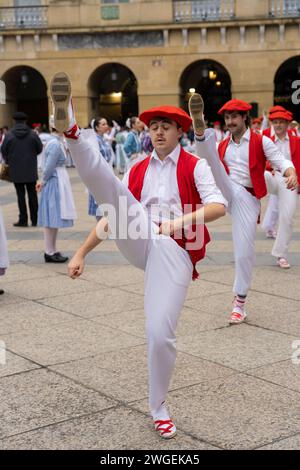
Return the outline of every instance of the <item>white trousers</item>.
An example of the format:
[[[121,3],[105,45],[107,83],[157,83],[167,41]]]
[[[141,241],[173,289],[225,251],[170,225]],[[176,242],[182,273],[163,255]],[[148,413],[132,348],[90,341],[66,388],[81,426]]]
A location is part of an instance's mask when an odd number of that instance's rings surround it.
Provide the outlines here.
[[[68,144],[77,169],[83,181],[97,201],[114,206],[117,218],[124,229],[124,223],[128,229],[135,221],[137,217],[131,215],[131,208],[138,207],[140,212],[139,223],[140,236],[135,239],[129,237],[125,239],[117,238],[116,242],[121,252],[131,264],[145,271],[145,295],[144,302],[146,317],[146,329],[148,349],[149,383],[149,403],[152,416],[156,417],[161,404],[165,401],[176,358],[176,342],[175,333],[177,322],[185,300],[193,269],[189,255],[172,238],[155,235],[155,225],[149,221],[148,215],[129,190],[111,171],[105,160],[98,156],[94,146],[80,136],[78,140],[68,140]],[[119,196],[126,196],[127,206],[119,203]]]
[[[272,256],[277,257],[287,257],[288,249],[292,236],[296,210],[297,206],[297,190],[292,191],[287,189],[284,177],[277,171],[273,176],[268,170],[265,174],[265,178],[268,190],[269,193],[278,197],[279,220],[277,235],[272,251]]]
[[[273,194],[271,194],[270,193],[267,207],[261,227],[265,232],[277,230],[276,229],[279,213],[278,199],[277,195]]]
[[[195,140],[196,146],[196,152],[198,156],[205,158],[210,166],[217,185],[228,202],[228,210],[232,218],[232,233],[234,249],[235,271],[235,276],[233,292],[238,295],[246,296],[250,288],[255,257],[255,238],[257,222],[260,211],[260,201],[249,193],[244,187],[232,181],[227,174],[218,154],[214,133],[210,128],[205,131],[205,140],[201,141]]]

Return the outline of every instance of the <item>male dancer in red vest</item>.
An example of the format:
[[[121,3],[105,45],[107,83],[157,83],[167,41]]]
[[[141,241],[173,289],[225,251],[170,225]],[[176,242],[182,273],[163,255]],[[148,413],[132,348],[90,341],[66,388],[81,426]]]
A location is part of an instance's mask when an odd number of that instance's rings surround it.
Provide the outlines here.
[[[262,130],[261,130],[263,118],[256,118],[252,120],[251,126],[251,130],[258,134],[261,134]]]
[[[271,107],[269,110],[269,122],[271,122],[271,124],[270,126],[263,129],[263,135],[270,138],[274,136],[275,134],[274,128],[272,124],[272,119],[271,119],[273,114],[280,113],[282,112],[291,117],[291,121],[293,117],[293,116],[291,112],[287,110],[283,107],[279,105],[278,105]],[[289,129],[288,130],[289,135],[294,133],[293,132],[293,131],[290,129]]]
[[[229,203],[228,207],[232,217],[232,231],[234,247],[235,265],[234,300],[232,312],[229,319],[229,323],[236,324],[243,322],[246,318],[245,303],[247,294],[250,287],[255,253],[255,240],[256,226],[260,211],[260,199],[267,194],[267,189],[264,174],[267,160],[271,163],[272,167],[280,172],[286,178],[285,183],[288,189],[295,189],[297,185],[297,178],[293,163],[285,159],[271,140],[255,133],[249,129],[251,105],[243,101],[235,99],[228,102],[220,109],[219,114],[223,115],[226,125],[231,133],[230,137],[219,144],[219,156],[216,150],[214,134],[210,129],[205,130],[205,126],[203,114],[204,105],[201,95],[195,94],[190,99],[190,111],[193,121],[195,134],[196,152],[207,160],[211,168],[217,185]]]
[[[277,194],[270,193],[268,200],[267,208],[265,212],[264,217],[261,224],[261,228],[266,232],[266,237],[276,239],[277,233],[276,227],[278,223],[279,207],[278,198]],[[269,109],[269,116],[264,115],[264,123],[261,134],[266,136],[272,139],[275,135],[274,126],[273,128],[271,116],[275,113],[282,112],[286,112],[290,113],[283,107],[279,105],[275,105]],[[268,170],[272,171],[271,165],[267,166]]]
[[[291,268],[287,258],[288,247],[292,237],[294,219],[297,205],[297,191],[291,191],[287,189],[284,178],[280,172],[276,171],[266,171],[265,175],[268,191],[278,196],[279,220],[278,229],[276,239],[272,251],[272,255],[277,258],[277,264],[283,269]],[[274,134],[271,138],[275,145],[288,161],[292,161],[296,170],[298,177],[298,181],[300,181],[300,138],[295,136],[290,132],[288,132],[289,125],[293,118],[292,114],[287,111],[279,111],[271,113],[268,119],[271,121]],[[269,164],[266,169],[273,170]]]
[[[143,112],[139,118],[148,126],[154,150],[151,156],[136,164],[125,177],[124,183],[114,176],[105,160],[97,156],[97,149],[89,141],[84,139],[76,123],[70,99],[71,85],[67,76],[63,72],[54,76],[51,85],[51,94],[54,105],[55,127],[64,132],[77,169],[83,181],[98,202],[108,204],[114,208],[116,219],[119,223],[116,235],[116,243],[122,253],[131,264],[145,271],[145,297],[146,329],[148,348],[149,382],[149,405],[156,429],[162,438],[172,438],[176,432],[175,424],[170,418],[165,401],[176,358],[176,342],[175,331],[178,319],[183,306],[191,279],[197,277],[195,263],[205,256],[205,245],[209,240],[209,235],[203,223],[212,221],[224,215],[226,202],[216,186],[207,162],[185,152],[178,142],[182,135],[190,128],[192,122],[188,114],[178,108],[171,106],[162,106]],[[194,240],[187,230],[182,229],[193,226]],[[135,226],[139,228],[139,234],[131,229]],[[121,231],[125,232],[125,236],[121,236]]]

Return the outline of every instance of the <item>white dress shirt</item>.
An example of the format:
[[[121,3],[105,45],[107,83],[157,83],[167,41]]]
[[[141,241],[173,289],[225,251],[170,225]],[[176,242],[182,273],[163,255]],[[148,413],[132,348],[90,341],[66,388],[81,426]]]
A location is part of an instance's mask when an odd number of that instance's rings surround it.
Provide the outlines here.
[[[286,134],[283,140],[279,139],[277,135],[275,135],[275,138],[274,143],[278,149],[284,156],[286,160],[292,161],[290,149],[290,141],[289,136],[286,132]]]
[[[141,195],[141,203],[148,212],[153,222],[158,223],[179,217],[183,215],[178,185],[177,178],[177,165],[181,149],[179,143],[175,148],[164,160],[160,160],[155,150],[151,154],[149,165],[145,174],[144,182]],[[210,168],[205,159],[199,159],[199,162],[195,165],[194,176],[195,184],[204,205],[211,203],[220,203],[227,206],[227,202],[223,197],[216,185]],[[125,175],[122,182],[128,187],[130,169]]]
[[[230,173],[230,178],[237,183],[245,187],[253,188],[253,186],[250,175],[249,162],[249,156],[250,130],[249,127],[241,139],[239,144],[234,141],[232,137],[227,148],[224,160],[225,164],[228,166]],[[267,159],[275,170],[279,170],[283,175],[288,168],[294,167],[291,161],[287,160],[272,140],[265,136],[263,136],[262,140],[264,153]]]

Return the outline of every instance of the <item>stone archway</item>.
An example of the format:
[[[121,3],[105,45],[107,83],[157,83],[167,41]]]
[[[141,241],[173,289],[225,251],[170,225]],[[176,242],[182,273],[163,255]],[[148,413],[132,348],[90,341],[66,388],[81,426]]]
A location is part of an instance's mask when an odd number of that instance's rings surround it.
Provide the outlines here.
[[[45,79],[37,70],[31,67],[23,65],[18,65],[6,71],[1,78],[4,82],[6,86],[6,104],[2,106],[2,111],[3,121],[7,120],[7,122],[3,122],[3,124],[12,124],[12,114],[16,111],[24,111],[28,116],[28,124],[39,123],[44,124],[48,126],[49,116],[48,109],[47,86]]]
[[[292,86],[295,81],[300,80],[300,56],[296,56],[285,61],[278,69],[275,75],[274,82],[274,105],[280,105],[289,110],[293,113],[295,119],[299,122],[300,120],[300,107],[297,102],[293,103],[292,96],[296,90]]]
[[[188,112],[188,101],[191,94],[195,91],[203,96],[205,104],[205,116],[209,123],[220,119],[217,113],[224,103],[231,99],[231,78],[226,68],[216,61],[207,59],[196,61],[189,65],[183,72],[180,79],[180,106]]]
[[[91,75],[88,82],[88,95],[90,100],[89,119],[99,116],[102,116],[110,120],[114,119],[122,125],[129,116],[137,116],[139,111],[138,106],[138,101],[137,88],[138,86],[136,77],[130,69],[123,65],[118,63],[107,63],[97,68]]]

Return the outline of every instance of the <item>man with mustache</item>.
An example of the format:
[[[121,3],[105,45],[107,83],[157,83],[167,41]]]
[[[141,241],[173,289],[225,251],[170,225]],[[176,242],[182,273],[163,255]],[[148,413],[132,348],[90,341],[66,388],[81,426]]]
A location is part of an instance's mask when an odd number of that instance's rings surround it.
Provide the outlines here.
[[[297,177],[293,163],[285,158],[279,150],[268,137],[259,135],[249,129],[250,121],[249,111],[253,108],[247,102],[236,99],[230,100],[219,110],[231,135],[220,143],[217,152],[214,134],[210,129],[205,129],[205,123],[203,114],[204,106],[202,98],[199,94],[195,94],[190,98],[189,107],[193,122],[195,134],[196,152],[208,161],[217,185],[228,202],[228,209],[232,218],[232,232],[234,247],[235,268],[234,295],[233,308],[229,318],[229,324],[238,324],[244,321],[247,316],[245,309],[246,297],[250,288],[255,254],[255,238],[257,221],[259,217],[261,205],[259,200],[267,194],[267,185],[265,179],[265,170],[267,162],[285,178],[286,188],[290,190],[297,188]]]

